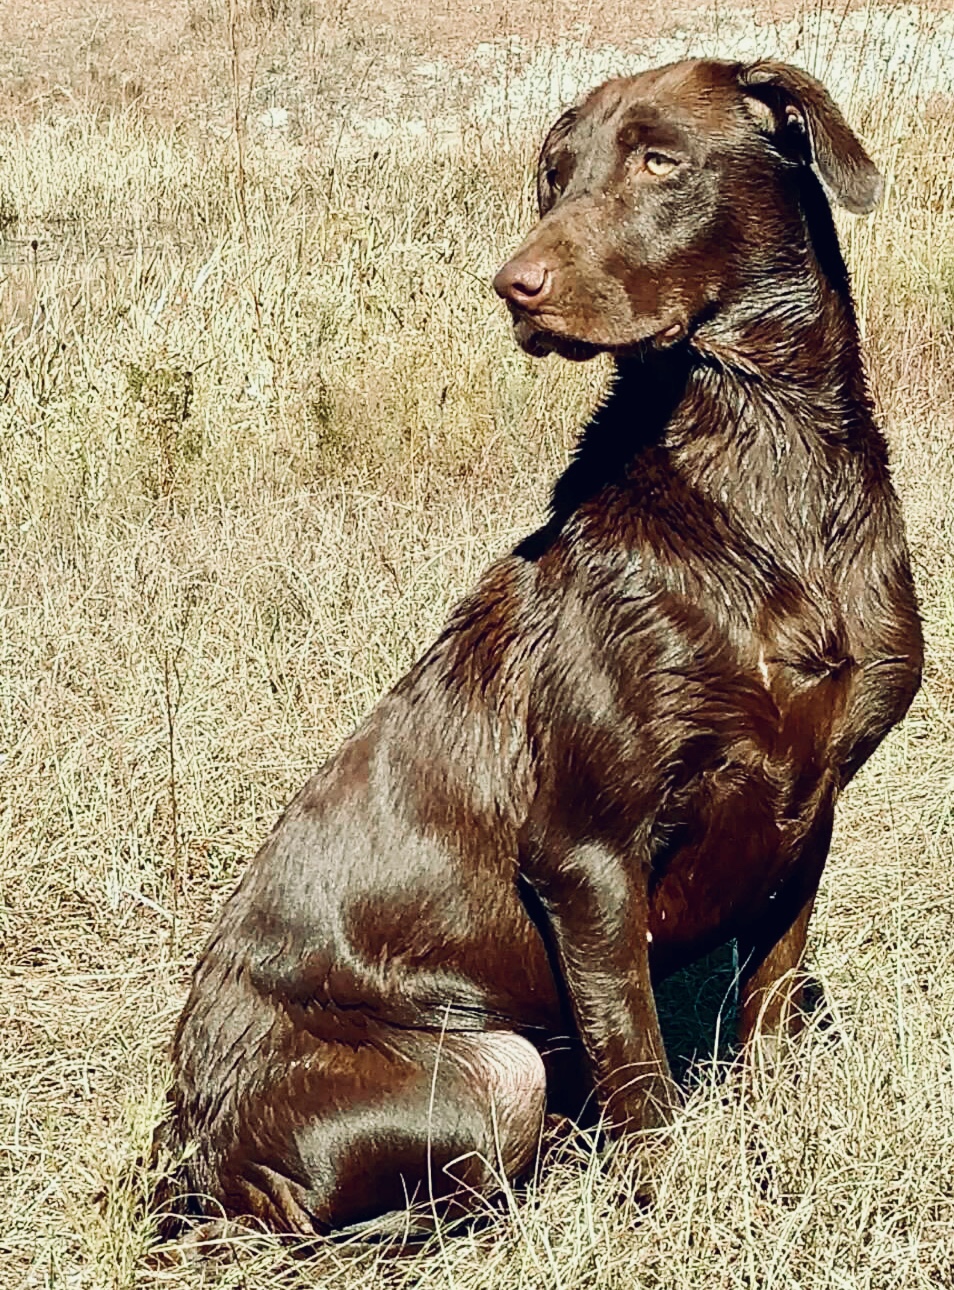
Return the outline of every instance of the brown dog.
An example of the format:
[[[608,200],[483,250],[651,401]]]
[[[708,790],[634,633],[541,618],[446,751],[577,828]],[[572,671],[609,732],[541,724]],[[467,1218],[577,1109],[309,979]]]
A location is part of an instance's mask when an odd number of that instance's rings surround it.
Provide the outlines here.
[[[556,489],[550,522],[488,571],[435,644],[292,802],[230,899],[200,961],[175,1040],[173,1112],[163,1140],[182,1159],[180,1209],[252,1216],[281,1231],[309,1235],[362,1221],[421,1197],[447,1202],[524,1172],[534,1158],[546,1105],[577,1109],[591,1087],[610,1130],[656,1124],[674,1104],[655,1007],[652,983],[731,937],[740,942],[743,1040],[757,1028],[796,1024],[775,983],[799,963],[840,790],[906,710],[919,684],[922,642],[901,520],[865,384],[847,275],[815,166],[836,200],[857,213],[876,205],[881,179],[820,83],[788,65],[687,62],[603,85],[554,125],[539,163],[540,222],[495,280],[528,352],[582,358],[607,350],[617,358],[617,380]],[[562,1037],[584,1055],[588,1081],[574,1081],[553,1054]]]

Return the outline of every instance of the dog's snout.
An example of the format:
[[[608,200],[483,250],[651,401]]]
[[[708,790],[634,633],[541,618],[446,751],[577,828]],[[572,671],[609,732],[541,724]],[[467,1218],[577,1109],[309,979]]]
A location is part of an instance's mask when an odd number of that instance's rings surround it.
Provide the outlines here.
[[[497,294],[507,301],[525,309],[533,309],[539,307],[550,293],[552,278],[551,272],[545,263],[537,259],[519,256],[506,263],[496,274],[493,284]]]

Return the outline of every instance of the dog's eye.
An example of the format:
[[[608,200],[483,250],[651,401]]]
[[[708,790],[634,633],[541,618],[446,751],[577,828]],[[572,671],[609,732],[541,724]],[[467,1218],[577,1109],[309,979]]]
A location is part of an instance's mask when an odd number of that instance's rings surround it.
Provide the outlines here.
[[[677,160],[663,153],[652,151],[647,151],[644,156],[644,167],[652,176],[662,177],[671,173],[679,164]]]

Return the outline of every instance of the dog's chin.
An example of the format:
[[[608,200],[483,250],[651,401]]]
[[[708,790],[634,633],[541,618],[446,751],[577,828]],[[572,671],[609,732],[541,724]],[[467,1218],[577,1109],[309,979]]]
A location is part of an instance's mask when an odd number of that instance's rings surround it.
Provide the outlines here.
[[[620,358],[644,352],[647,348],[666,349],[686,338],[689,329],[687,322],[674,317],[661,326],[657,319],[641,334],[620,343],[598,343],[569,337],[552,331],[533,322],[528,316],[514,312],[513,322],[515,339],[524,351],[534,357],[544,357],[551,353],[575,362],[585,362],[604,352]]]
[[[526,317],[516,316],[514,320],[514,334],[518,344],[525,352],[533,357],[544,357],[551,353],[575,362],[584,362],[593,358],[602,351],[604,347],[586,342],[568,338],[535,326]]]

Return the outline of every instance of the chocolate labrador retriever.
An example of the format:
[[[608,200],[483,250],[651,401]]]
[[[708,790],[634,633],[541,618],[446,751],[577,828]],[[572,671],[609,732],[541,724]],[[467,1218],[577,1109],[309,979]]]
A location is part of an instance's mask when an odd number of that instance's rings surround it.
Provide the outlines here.
[[[676,1102],[656,1013],[653,983],[733,937],[741,960],[741,1036],[797,1026],[797,998],[777,984],[799,964],[840,791],[907,709],[919,685],[922,641],[901,517],[866,385],[849,282],[820,178],[840,205],[865,213],[879,201],[881,178],[820,82],[788,64],[689,61],[606,83],[555,122],[539,157],[539,223],[494,280],[531,355],[615,356],[616,379],[555,490],[549,522],[488,570],[435,643],[293,800],[232,894],[202,955],[175,1038],[172,1110],[158,1140],[178,1161],[179,1211],[251,1217],[279,1231],[307,1236],[361,1223],[420,1197],[445,1208],[525,1172],[536,1156],[545,1109],[594,1100],[610,1133],[658,1124]]]

